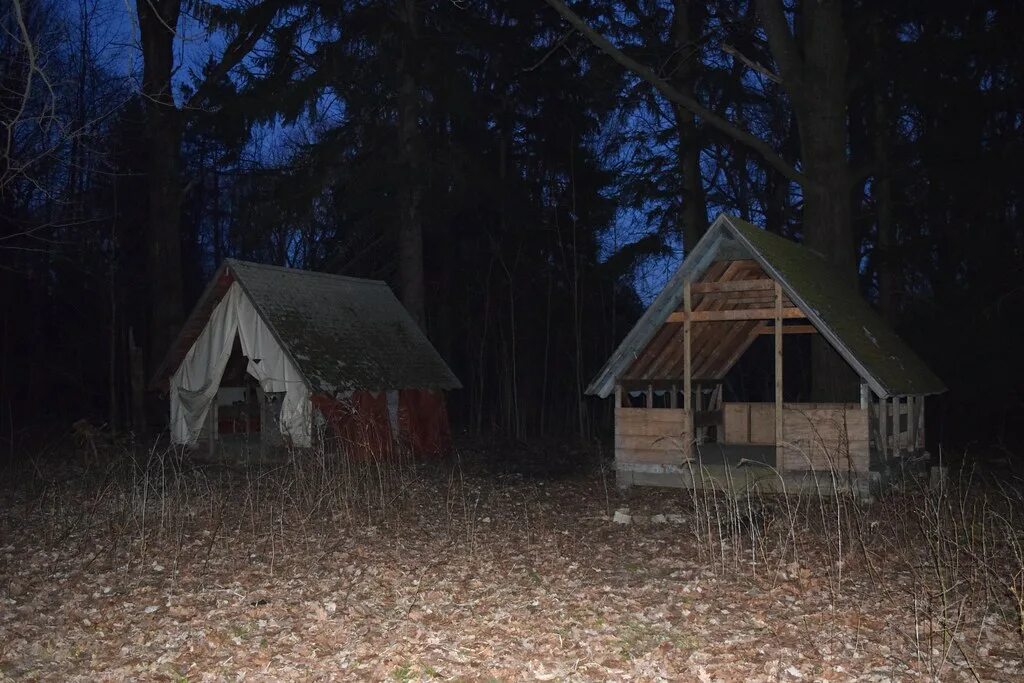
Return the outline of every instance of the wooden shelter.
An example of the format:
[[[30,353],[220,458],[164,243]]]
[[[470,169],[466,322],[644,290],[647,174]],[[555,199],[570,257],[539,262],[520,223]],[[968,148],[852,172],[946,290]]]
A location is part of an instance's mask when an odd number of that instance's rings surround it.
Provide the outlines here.
[[[864,489],[897,463],[924,450],[925,397],[946,390],[941,382],[874,311],[856,290],[836,280],[825,260],[808,249],[730,216],[720,215],[589,386],[587,394],[615,397],[615,459],[619,485],[641,484],[691,486],[712,479],[782,488],[842,480]],[[783,400],[783,350],[786,338],[820,334],[860,378],[859,400],[823,403],[792,403]],[[774,402],[724,400],[723,379],[757,339],[766,335],[773,340]]]

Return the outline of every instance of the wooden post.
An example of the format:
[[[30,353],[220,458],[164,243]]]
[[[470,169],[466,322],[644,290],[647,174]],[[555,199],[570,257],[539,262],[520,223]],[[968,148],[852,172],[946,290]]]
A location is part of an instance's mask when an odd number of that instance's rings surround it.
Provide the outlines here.
[[[907,400],[908,425],[907,426],[907,448],[908,454],[912,454],[916,451],[917,435],[916,409],[917,403],[915,395],[908,395]]]
[[[782,444],[784,439],[783,426],[783,318],[782,290],[780,284],[775,282],[775,300],[776,300],[774,325],[775,359],[775,431],[776,453],[776,467],[781,469],[785,466],[782,460]]]
[[[881,457],[883,461],[888,459],[888,398],[879,395],[878,408],[878,412],[879,448]]]
[[[870,405],[870,390],[867,384],[862,382],[860,385],[860,404],[861,410],[868,410]]]
[[[691,352],[692,322],[690,318],[691,308],[691,283],[687,280],[684,284],[683,299],[685,316],[683,322],[684,366],[683,388],[684,394],[684,410],[691,414],[692,410],[692,363]]]
[[[684,374],[683,383],[684,399],[683,403],[684,411],[684,424],[689,426],[683,430],[684,442],[683,455],[684,459],[690,459],[692,452],[691,445],[695,437],[692,400],[692,360],[691,356],[692,324],[691,316],[692,304],[691,283],[687,279],[684,283],[683,297],[684,309],[683,333],[684,355]]]
[[[678,409],[678,396],[677,398],[678,389],[677,384],[673,383],[670,388],[670,408],[674,409]]]
[[[901,417],[905,414],[907,407],[907,397],[900,396],[894,399],[894,421],[893,432],[896,438],[896,442],[895,447],[897,455],[905,455],[905,446],[907,438],[907,431],[902,428],[903,422]],[[908,421],[908,429],[909,427],[909,419]]]
[[[647,387],[646,396],[646,409],[653,409],[653,384],[648,383]]]
[[[918,448],[923,451],[926,447],[925,418],[925,411],[926,401],[924,396],[920,396],[918,401],[919,407],[919,420],[918,439],[919,441]]]

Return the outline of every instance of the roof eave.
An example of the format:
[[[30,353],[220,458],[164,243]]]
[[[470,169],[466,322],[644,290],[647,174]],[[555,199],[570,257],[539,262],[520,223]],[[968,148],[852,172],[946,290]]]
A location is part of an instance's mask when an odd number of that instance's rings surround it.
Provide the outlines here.
[[[896,395],[883,385],[859,360],[817,313],[796,291],[775,268],[733,223],[729,215],[723,214],[719,217],[724,219],[731,235],[744,246],[770,277],[779,283],[784,292],[805,315],[819,332],[851,366],[861,379],[865,381],[877,396],[887,398]]]
[[[213,276],[207,284],[192,311],[181,326],[174,340],[166,351],[160,364],[149,380],[147,387],[148,391],[157,391],[166,389],[171,376],[177,371],[177,367],[169,367],[175,350],[185,341],[186,333],[190,326],[193,316],[200,316],[204,306],[213,295],[230,263],[230,259],[225,259],[215,272]]]
[[[302,368],[293,355],[289,346],[285,344],[274,325],[270,323],[268,316],[262,308],[256,298],[252,296],[246,285],[244,279],[233,265],[235,259],[227,259],[225,265],[231,268],[234,278],[253,307],[257,312],[274,339],[302,380],[308,391],[312,394],[315,390]]]
[[[628,366],[637,357],[635,352],[629,357],[629,350],[635,348],[644,348],[682,298],[682,288],[678,286],[687,279],[691,279],[694,272],[702,270],[703,262],[715,253],[714,245],[721,237],[726,215],[720,214],[686,257],[652,303],[619,345],[615,351],[586,389],[585,394],[607,398],[613,391],[618,379]]]

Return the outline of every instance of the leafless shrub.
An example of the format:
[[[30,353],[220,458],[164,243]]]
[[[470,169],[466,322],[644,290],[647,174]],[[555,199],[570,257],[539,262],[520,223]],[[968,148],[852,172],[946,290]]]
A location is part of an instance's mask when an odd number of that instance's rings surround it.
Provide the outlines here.
[[[843,599],[846,566],[856,563],[865,567],[887,599],[912,603],[917,617],[914,632],[905,634],[923,666],[938,677],[954,656],[971,666],[962,644],[969,631],[979,638],[986,627],[985,615],[999,614],[1015,623],[1024,643],[1024,491],[1021,481],[1000,481],[965,467],[941,486],[933,485],[925,471],[907,471],[884,490],[868,493],[866,481],[858,481],[843,464],[850,462],[843,443],[828,455],[829,471],[813,472],[813,485],[796,488],[777,469],[764,467],[765,476],[737,482],[730,468],[724,482],[697,459],[686,464],[689,474],[682,496],[687,508],[692,510],[691,533],[703,560],[718,572],[744,572],[773,583],[804,574],[824,577],[835,601]]]

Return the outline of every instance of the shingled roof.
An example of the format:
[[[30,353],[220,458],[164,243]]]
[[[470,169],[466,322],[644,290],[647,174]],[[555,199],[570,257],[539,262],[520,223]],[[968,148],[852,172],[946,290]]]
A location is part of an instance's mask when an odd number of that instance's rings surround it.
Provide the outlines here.
[[[156,386],[163,386],[177,368],[204,327],[211,313],[233,282],[238,282],[294,364],[304,376],[312,391],[330,394],[345,390],[456,389],[462,386],[415,322],[384,282],[227,259],[220,267],[187,321],[153,380]]]
[[[767,232],[732,216],[720,215],[589,386],[586,393],[608,396],[630,366],[659,332],[682,302],[684,282],[698,279],[714,261],[731,258],[753,259],[769,277],[780,283],[783,292],[879,396],[936,394],[945,391],[944,385],[894,331],[881,318],[856,290],[834,276],[828,263],[818,254],[792,241]]]

